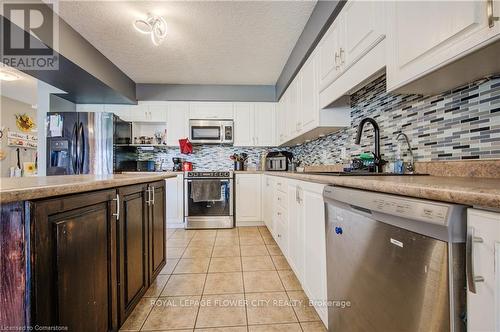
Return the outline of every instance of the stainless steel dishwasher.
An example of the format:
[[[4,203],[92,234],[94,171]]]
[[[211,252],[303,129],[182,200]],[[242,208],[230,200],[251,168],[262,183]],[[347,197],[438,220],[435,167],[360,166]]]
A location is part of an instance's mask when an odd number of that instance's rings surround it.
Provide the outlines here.
[[[390,332],[417,331],[460,331],[465,330],[465,255],[466,223],[464,206],[331,186],[324,189],[326,212],[328,312],[329,331],[339,332],[372,331]]]

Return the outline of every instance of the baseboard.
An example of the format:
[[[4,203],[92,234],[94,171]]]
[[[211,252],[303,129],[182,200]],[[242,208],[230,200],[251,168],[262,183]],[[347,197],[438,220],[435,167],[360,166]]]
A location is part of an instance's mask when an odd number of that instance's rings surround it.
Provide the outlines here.
[[[184,223],[168,224],[167,222],[167,229],[173,229],[184,228]]]
[[[252,226],[265,226],[265,225],[264,221],[236,221],[236,227],[240,227],[241,226],[245,227]]]

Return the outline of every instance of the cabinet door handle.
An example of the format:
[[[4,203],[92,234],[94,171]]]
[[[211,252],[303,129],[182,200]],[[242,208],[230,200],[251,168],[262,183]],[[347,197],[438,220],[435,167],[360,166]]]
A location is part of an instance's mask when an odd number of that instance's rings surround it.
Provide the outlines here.
[[[341,62],[341,64],[344,64],[345,62],[345,50],[342,48],[340,48],[339,55]]]
[[[495,16],[494,15],[494,9],[493,4],[494,0],[487,0],[487,8],[488,22],[489,28],[493,28],[495,24],[495,21],[499,21],[500,19],[499,17]]]
[[[476,283],[485,281],[484,277],[475,275],[474,266],[474,258],[475,254],[474,249],[475,246],[474,243],[483,243],[483,238],[475,236],[475,231],[473,227],[467,227],[466,255],[466,259],[467,277],[468,288],[471,293],[476,294]]]
[[[147,191],[147,198],[146,202],[149,207],[151,204],[151,196],[150,187],[148,187],[146,191]]]
[[[156,204],[155,203],[155,187],[153,186],[151,187],[152,199],[152,205]]]
[[[337,65],[336,68],[340,67],[338,65],[338,61],[340,58],[340,54],[336,51],[335,50],[334,57],[334,64]]]
[[[113,201],[116,201],[116,213],[111,214],[116,217],[116,220],[119,220],[120,218],[120,198],[118,194],[116,194],[116,198],[113,199]]]

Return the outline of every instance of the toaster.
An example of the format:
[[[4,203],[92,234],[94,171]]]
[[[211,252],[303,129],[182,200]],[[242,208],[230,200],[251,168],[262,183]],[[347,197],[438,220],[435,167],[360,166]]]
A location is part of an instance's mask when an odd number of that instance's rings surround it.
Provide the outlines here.
[[[289,171],[290,164],[293,158],[293,154],[287,151],[277,151],[273,152],[269,152],[266,157],[266,171]]]

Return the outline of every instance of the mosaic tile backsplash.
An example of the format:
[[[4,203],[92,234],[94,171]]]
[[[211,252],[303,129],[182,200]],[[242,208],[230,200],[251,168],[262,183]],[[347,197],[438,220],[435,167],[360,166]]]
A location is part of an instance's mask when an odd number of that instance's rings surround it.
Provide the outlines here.
[[[304,165],[334,164],[348,161],[341,159],[343,148],[346,152],[346,156],[355,156],[362,152],[373,151],[373,132],[370,124],[366,124],[360,147],[354,143],[358,123],[362,118],[371,117],[377,121],[380,127],[381,145],[381,152],[385,160],[393,160],[399,145],[404,156],[405,142],[396,142],[395,138],[401,131],[408,135],[416,161],[483,159],[500,159],[500,76],[497,75],[435,96],[405,95],[387,93],[385,76],[380,77],[371,82],[351,96],[351,126],[335,133],[301,145],[290,148],[294,155]],[[193,162],[196,170],[233,170],[233,163],[229,158],[231,154],[244,152],[249,155],[248,167],[255,168],[262,153],[271,150],[267,148],[246,148],[222,146],[204,145],[195,147],[192,155],[181,155],[178,148],[168,147],[157,148],[153,151],[138,150],[129,158],[141,160],[165,160],[164,169],[172,170],[172,157],[181,157]]]
[[[387,93],[385,76],[379,77],[355,93],[351,97],[351,126],[340,131],[324,137],[293,148],[294,156],[307,165],[333,164],[348,161],[341,158],[343,147],[347,156],[355,156],[362,152],[373,151],[373,131],[371,125],[367,123],[359,146],[354,143],[359,122],[362,118],[371,117],[375,119],[380,127],[381,153],[385,160],[394,160],[399,145],[403,155],[407,145],[402,141],[396,142],[397,135],[402,132],[408,135],[416,161],[483,159],[500,159],[500,76],[497,75],[435,96],[405,95]]]
[[[247,167],[255,169],[260,159],[261,154],[273,150],[277,148],[256,148],[234,147],[214,145],[202,145],[200,146],[194,146],[193,153],[189,155],[181,154],[179,148],[167,147],[156,147],[153,151],[137,150],[137,160],[149,160],[164,161],[164,169],[168,170],[172,170],[173,165],[172,158],[177,157],[183,158],[187,161],[193,162],[194,169],[199,171],[230,170],[234,170],[234,162],[230,160],[230,156],[235,153],[239,154],[244,153],[248,153]]]

